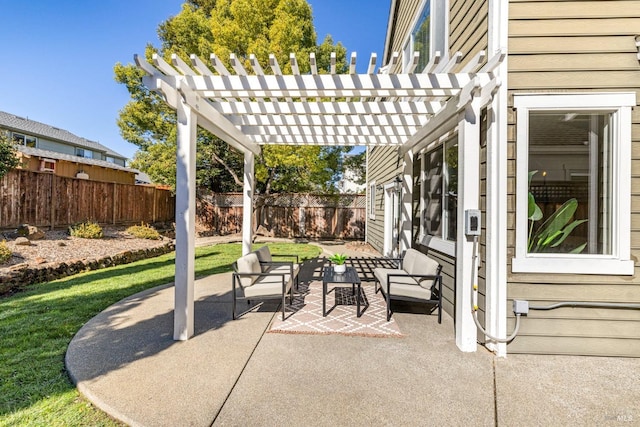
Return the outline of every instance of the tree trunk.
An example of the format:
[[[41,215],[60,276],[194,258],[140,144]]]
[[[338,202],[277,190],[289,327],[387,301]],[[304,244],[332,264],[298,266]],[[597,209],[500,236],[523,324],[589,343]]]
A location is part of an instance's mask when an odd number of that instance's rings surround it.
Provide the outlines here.
[[[240,180],[238,176],[232,168],[225,162],[215,153],[212,153],[211,155],[214,161],[215,161],[223,166],[231,175],[235,183],[239,186],[243,186],[243,181]]]

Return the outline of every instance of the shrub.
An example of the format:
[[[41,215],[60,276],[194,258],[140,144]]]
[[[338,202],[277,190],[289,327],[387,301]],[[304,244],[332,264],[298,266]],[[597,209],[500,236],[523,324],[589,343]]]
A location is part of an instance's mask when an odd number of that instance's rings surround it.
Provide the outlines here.
[[[3,263],[9,259],[12,255],[12,253],[8,246],[7,247],[6,241],[3,240],[0,244],[0,264]]]
[[[86,221],[74,225],[69,227],[69,231],[70,235],[81,238],[92,239],[98,239],[102,238],[104,234],[102,228],[98,223],[90,221]]]
[[[126,232],[138,238],[146,239],[157,240],[161,239],[161,237],[157,230],[147,224],[141,223],[141,225],[135,225],[127,228]]]

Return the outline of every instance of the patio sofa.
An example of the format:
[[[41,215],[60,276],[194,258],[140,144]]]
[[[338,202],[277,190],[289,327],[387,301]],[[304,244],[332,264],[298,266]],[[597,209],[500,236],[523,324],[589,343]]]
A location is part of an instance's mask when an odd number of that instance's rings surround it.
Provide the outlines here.
[[[442,266],[436,261],[424,254],[414,249],[408,249],[403,258],[398,260],[398,268],[374,268],[375,284],[375,293],[381,290],[386,301],[387,307],[387,322],[391,317],[391,307],[390,303],[392,299],[419,302],[428,302],[437,306],[438,312],[438,323],[441,323],[442,311],[442,281],[441,272]]]
[[[293,299],[293,285],[297,280],[299,264],[291,261],[287,262],[274,262],[268,248],[265,246],[259,249],[239,258],[233,265],[232,288],[233,301],[232,306],[232,316],[234,320],[238,317],[237,308],[237,299],[245,299],[249,302],[253,300],[282,298],[282,318],[285,318],[286,293],[289,293],[290,303]],[[295,256],[297,261],[297,256],[293,255],[286,256]]]

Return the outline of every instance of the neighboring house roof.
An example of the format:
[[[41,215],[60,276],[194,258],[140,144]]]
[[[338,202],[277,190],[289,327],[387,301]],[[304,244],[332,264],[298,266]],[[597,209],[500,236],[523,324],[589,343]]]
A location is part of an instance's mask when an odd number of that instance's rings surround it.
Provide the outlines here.
[[[73,155],[35,148],[19,145],[15,149],[27,155],[59,160],[63,160],[76,163],[99,166],[102,167],[119,170],[132,173],[137,173],[137,170],[121,166],[107,161],[81,157]]]
[[[60,141],[80,147],[90,149],[94,151],[103,152],[108,156],[122,159],[126,159],[126,157],[97,142],[78,136],[68,131],[23,117],[0,111],[0,128],[6,128],[15,131],[20,131],[31,135],[44,137]]]
[[[152,184],[152,181],[150,177],[145,173],[138,170],[136,170],[136,174],[135,178],[136,184]]]

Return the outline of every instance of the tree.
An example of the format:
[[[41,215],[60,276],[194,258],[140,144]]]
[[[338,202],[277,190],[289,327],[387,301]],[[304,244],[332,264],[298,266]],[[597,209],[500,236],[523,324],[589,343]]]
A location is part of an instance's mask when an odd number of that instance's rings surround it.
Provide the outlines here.
[[[18,166],[19,160],[16,154],[16,151],[10,138],[7,132],[0,131],[0,178],[4,177],[10,170]]]
[[[167,60],[175,53],[188,62],[192,52],[203,58],[214,52],[230,68],[229,57],[232,52],[250,69],[249,54],[255,54],[261,64],[267,65],[270,52],[275,55],[284,72],[290,72],[289,52],[296,53],[300,72],[309,72],[309,53],[315,52],[320,73],[329,72],[331,51],[337,54],[337,72],[347,72],[346,49],[327,35],[321,45],[316,45],[316,34],[313,26],[311,9],[306,0],[188,0],[177,15],[159,24],[158,33],[162,43],[160,50],[148,45],[145,52],[148,59],[156,51]],[[176,114],[164,102],[158,94],[148,91],[141,83],[142,72],[132,65],[115,64],[116,81],[126,85],[132,99],[120,112],[118,122],[123,138],[140,148],[131,165],[145,171],[155,182],[175,185]],[[259,192],[298,191],[332,191],[340,173],[342,153],[347,152],[349,148],[270,146],[263,146],[262,154],[256,159],[256,187]],[[198,184],[216,191],[240,190],[243,173],[243,157],[225,143],[202,129],[198,129]]]
[[[345,157],[344,162],[344,170],[349,170],[353,175],[353,181],[357,184],[362,185],[366,183],[366,150],[359,153]]]

